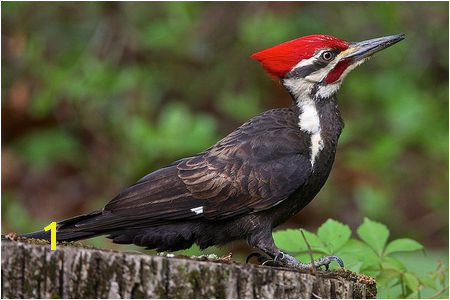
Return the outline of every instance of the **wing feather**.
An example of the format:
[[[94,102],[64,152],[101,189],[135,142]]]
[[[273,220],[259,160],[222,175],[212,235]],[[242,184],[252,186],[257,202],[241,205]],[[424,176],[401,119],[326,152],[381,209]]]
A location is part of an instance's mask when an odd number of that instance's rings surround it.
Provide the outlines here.
[[[292,118],[281,118],[269,114],[265,117],[250,121],[206,151],[201,156],[181,161],[177,166],[179,175],[194,198],[206,200],[204,212],[205,217],[210,220],[227,218],[252,211],[268,209],[284,200],[297,189],[304,184],[311,171],[309,159],[309,144],[301,142],[309,139],[298,129],[297,124],[288,124]],[[283,113],[290,113],[285,110]]]

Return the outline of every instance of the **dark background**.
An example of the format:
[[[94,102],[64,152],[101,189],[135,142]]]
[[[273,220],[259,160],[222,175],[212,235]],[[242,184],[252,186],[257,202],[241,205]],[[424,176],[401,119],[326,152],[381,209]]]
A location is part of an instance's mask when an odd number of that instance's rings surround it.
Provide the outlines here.
[[[249,118],[267,109],[291,105],[291,99],[281,87],[266,76],[258,64],[248,57],[254,52],[299,36],[316,33],[331,34],[351,42],[404,32],[407,38],[397,45],[384,51],[349,75],[339,93],[339,103],[346,125],[341,138],[333,171],[325,187],[308,207],[283,226],[314,230],[330,216],[355,228],[365,216],[387,224],[393,237],[412,237],[431,249],[448,251],[448,53],[448,2],[289,3],[285,2],[211,3],[69,3],[24,3],[2,2],[2,233],[39,230],[50,223],[101,207],[124,188],[149,172],[180,158],[204,150]],[[96,246],[113,247],[105,238],[93,239]]]

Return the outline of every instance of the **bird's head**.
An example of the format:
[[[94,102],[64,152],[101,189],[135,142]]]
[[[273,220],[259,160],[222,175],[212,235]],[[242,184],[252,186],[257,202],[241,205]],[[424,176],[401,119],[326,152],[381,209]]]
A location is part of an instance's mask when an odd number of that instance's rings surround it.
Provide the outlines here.
[[[348,42],[331,36],[323,35],[311,35],[298,38],[272,47],[253,54],[251,57],[260,62],[268,74],[277,79],[279,79],[297,101],[304,98],[327,98],[333,96],[339,88],[344,78],[350,71],[370,58],[373,54],[390,46],[404,39],[404,34],[399,34],[358,42]]]

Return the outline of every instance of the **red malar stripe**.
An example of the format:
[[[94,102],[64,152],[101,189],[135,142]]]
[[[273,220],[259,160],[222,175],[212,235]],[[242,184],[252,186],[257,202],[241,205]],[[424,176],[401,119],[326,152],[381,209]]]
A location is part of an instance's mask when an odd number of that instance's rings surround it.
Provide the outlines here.
[[[326,75],[325,82],[328,84],[330,84],[338,80],[346,69],[350,66],[351,62],[350,60],[342,60],[344,61],[340,61],[327,76]]]

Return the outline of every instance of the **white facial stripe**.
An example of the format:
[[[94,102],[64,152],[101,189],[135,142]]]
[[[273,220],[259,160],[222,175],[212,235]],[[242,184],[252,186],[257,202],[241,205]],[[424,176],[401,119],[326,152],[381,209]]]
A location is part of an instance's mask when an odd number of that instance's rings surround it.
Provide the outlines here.
[[[293,67],[290,72],[291,72],[296,69],[300,67],[302,67],[308,65],[313,64],[316,59],[317,59],[316,56],[312,56],[312,57],[308,59],[304,59],[302,60]]]
[[[320,85],[318,88],[316,95],[317,95],[322,98],[327,98],[331,96],[336,93],[339,89],[341,85],[341,81],[339,80],[331,84],[324,85]]]
[[[311,91],[314,85],[314,83],[308,81],[303,78],[287,78],[289,79],[284,79],[283,82],[284,86],[292,93],[295,98],[299,100],[304,99],[309,99],[310,97]]]
[[[352,47],[337,54],[337,55],[333,61],[332,61],[326,66],[312,73],[305,77],[305,80],[313,82],[321,82],[330,72],[337,64],[342,58],[356,51],[357,48]],[[333,49],[322,49],[313,56],[311,58],[302,60],[293,67],[290,72],[298,68],[313,64],[317,60],[319,59],[323,52],[328,51]],[[344,74],[342,74],[340,79],[343,78]],[[363,61],[357,63],[358,66]],[[353,66],[352,64],[349,68]]]
[[[335,66],[337,63],[337,61],[330,62],[327,66],[320,69],[316,71],[305,77],[306,80],[313,82],[321,82],[329,73]]]
[[[203,206],[199,206],[201,207],[197,207],[190,209],[191,211],[198,215],[198,214],[202,214],[203,212]]]
[[[360,60],[348,66],[345,70],[336,81],[330,84],[324,85],[319,86],[317,93],[318,96],[323,98],[327,98],[336,93],[339,89],[341,85],[344,78],[355,68],[363,63],[369,59],[367,58]]]
[[[293,67],[292,68],[290,72],[291,72],[296,69],[300,67],[301,67],[313,64],[322,54],[323,52],[331,50],[332,49],[325,49],[318,51],[316,54],[308,59],[304,59],[302,60]]]
[[[326,76],[330,73],[341,59],[346,56],[356,51],[358,49],[356,48],[347,48],[349,49],[343,51],[339,53],[333,61],[327,66],[317,71],[318,75],[313,79],[317,79],[316,82],[320,82],[325,79]],[[364,62],[366,60],[361,60],[351,65],[347,68],[336,82],[340,81],[352,70],[357,66]],[[339,87],[335,90],[337,91]],[[340,82],[339,85],[340,87]]]
[[[323,52],[333,50],[331,49],[323,49],[319,51],[313,56],[311,58],[302,60],[293,67],[290,72],[293,72],[295,69],[314,64],[314,62],[318,60],[322,54]],[[329,73],[326,71],[330,69],[330,65],[334,66],[337,62],[335,63],[336,59],[333,61],[327,66],[316,71],[305,77],[306,81],[318,82],[315,77],[323,77],[327,75]],[[324,75],[321,73],[327,73]],[[320,75],[315,75],[318,74]]]
[[[337,55],[333,61],[332,61],[326,66],[316,71],[305,77],[307,80],[315,82],[320,82],[325,79],[325,78],[334,68],[340,60],[340,59],[348,54],[346,49],[346,51],[341,52]]]

